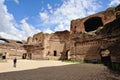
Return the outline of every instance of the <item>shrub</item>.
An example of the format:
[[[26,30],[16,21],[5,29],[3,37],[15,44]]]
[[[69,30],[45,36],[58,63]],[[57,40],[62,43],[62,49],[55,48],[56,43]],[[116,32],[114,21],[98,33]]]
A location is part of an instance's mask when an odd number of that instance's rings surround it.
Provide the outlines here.
[[[0,58],[2,55],[2,53],[0,53]]]

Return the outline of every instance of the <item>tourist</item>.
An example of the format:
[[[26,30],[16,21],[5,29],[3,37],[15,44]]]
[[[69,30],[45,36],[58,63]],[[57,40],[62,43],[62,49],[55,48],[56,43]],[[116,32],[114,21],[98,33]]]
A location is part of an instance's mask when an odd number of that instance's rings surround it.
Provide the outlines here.
[[[17,59],[15,57],[13,60],[14,65],[12,66],[16,67]]]

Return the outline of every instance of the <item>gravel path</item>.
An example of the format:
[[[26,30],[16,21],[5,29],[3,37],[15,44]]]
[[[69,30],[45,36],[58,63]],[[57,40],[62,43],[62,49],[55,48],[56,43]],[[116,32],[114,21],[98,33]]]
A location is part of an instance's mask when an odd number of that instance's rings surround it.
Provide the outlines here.
[[[0,73],[0,80],[120,80],[120,75],[116,74],[114,74],[104,66],[99,64],[68,64],[70,65],[66,64],[68,65],[52,66],[42,67],[35,69],[30,70],[18,71],[12,72]],[[54,62],[56,61],[51,62],[53,61],[50,62],[51,65],[56,63]],[[60,63],[62,63],[61,61]]]

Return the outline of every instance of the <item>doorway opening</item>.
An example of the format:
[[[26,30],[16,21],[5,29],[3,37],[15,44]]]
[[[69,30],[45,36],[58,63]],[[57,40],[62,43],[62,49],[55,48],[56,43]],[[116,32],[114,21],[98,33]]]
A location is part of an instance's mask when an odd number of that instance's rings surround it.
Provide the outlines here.
[[[58,51],[54,50],[54,56],[57,56],[57,52]]]

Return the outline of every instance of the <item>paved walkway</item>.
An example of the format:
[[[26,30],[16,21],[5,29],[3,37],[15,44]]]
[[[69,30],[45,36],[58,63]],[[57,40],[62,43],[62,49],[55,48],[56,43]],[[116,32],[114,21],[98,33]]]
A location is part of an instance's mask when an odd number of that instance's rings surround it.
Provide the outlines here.
[[[30,61],[32,62],[28,61],[29,62],[25,61],[22,61],[18,62],[17,68],[14,69],[10,64],[8,67],[5,67],[11,69],[11,71],[12,71],[15,70],[14,71],[15,72],[10,72],[0,73],[0,80],[120,80],[120,75],[116,74],[113,73],[104,66],[103,65],[95,64],[75,64],[67,63],[59,61]],[[21,69],[24,68],[24,71],[15,71],[16,70],[20,70]],[[32,67],[30,70],[25,70],[31,67],[29,66],[33,66]],[[0,63],[0,71],[1,69],[1,64],[2,64],[4,63]],[[10,70],[5,69],[7,70],[5,71],[10,71]],[[34,66],[34,69],[31,69],[33,68]],[[10,63],[12,62],[11,60]]]

